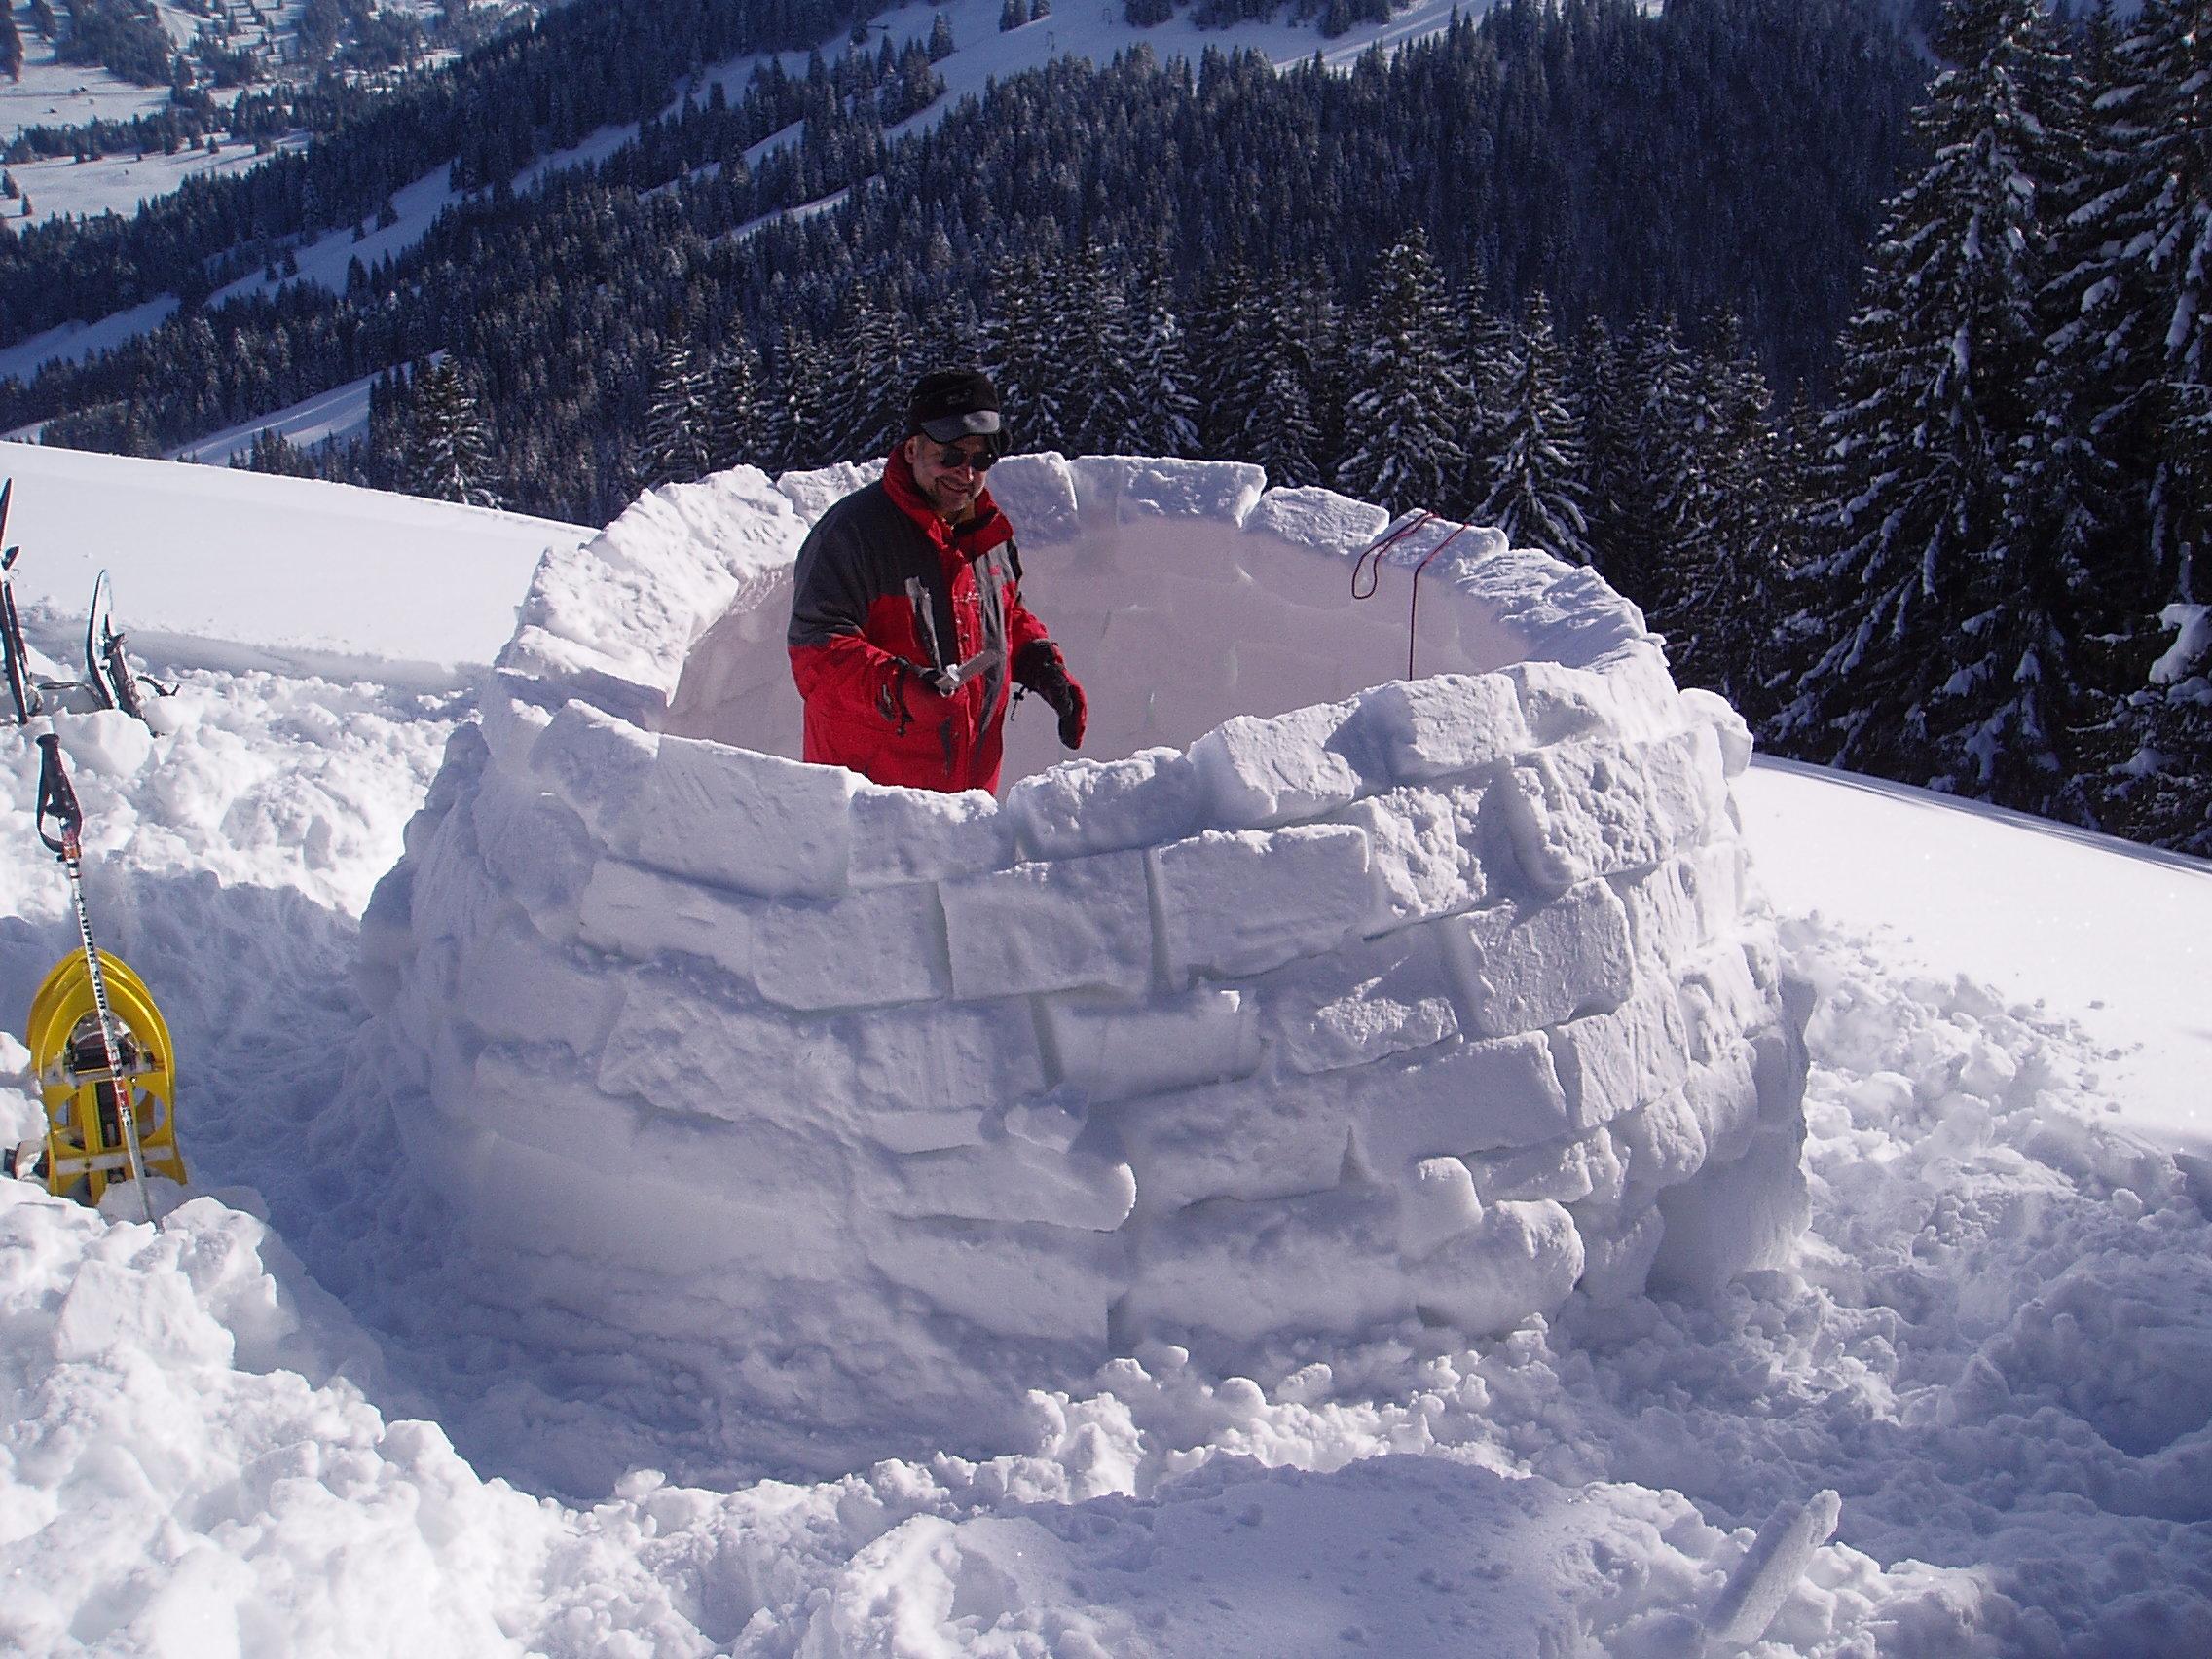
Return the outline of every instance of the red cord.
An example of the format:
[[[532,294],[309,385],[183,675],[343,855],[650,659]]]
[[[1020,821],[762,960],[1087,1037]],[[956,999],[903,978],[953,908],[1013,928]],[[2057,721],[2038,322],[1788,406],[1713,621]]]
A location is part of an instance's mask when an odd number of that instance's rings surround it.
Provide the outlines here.
[[[1382,553],[1402,537],[1435,518],[1434,512],[1423,510],[1410,519],[1402,526],[1371,543],[1357,559],[1352,575],[1352,597],[1356,602],[1373,596],[1379,583]],[[1363,570],[1369,574],[1365,592],[1361,588],[1361,577]]]
[[[1372,597],[1379,585],[1382,554],[1403,536],[1436,519],[1434,512],[1423,511],[1366,548],[1356,561],[1352,577],[1352,597],[1356,602]],[[1415,679],[1415,656],[1419,574],[1433,559],[1469,528],[1462,522],[1422,557],[1414,569],[1408,626],[1409,632],[1407,680]],[[1368,574],[1364,591],[1360,585],[1363,571]]]

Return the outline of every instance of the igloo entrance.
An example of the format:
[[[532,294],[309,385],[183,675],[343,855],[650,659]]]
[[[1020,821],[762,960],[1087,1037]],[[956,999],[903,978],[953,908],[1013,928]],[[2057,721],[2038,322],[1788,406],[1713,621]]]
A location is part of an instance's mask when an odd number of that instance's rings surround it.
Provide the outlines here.
[[[1468,531],[1421,576],[1419,681],[1402,681],[1409,571],[1453,527],[1407,535],[1374,602],[1351,602],[1351,566],[1384,515],[1319,491],[1264,491],[1257,469],[1207,462],[1010,459],[991,483],[1019,529],[1029,595],[1091,691],[1093,743],[1066,760],[1041,710],[1017,710],[1003,801],[890,789],[793,760],[799,719],[783,646],[791,563],[807,523],[864,475],[733,473],[648,496],[580,554],[541,565],[477,727],[463,728],[363,927],[375,1053],[402,1133],[517,1291],[572,1297],[613,1262],[635,1271],[637,1292],[593,1309],[640,1344],[727,1330],[732,1396],[863,1432],[894,1391],[904,1422],[940,1408],[946,1436],[987,1441],[1021,1387],[1073,1377],[1150,1337],[1230,1363],[1271,1344],[1442,1324],[1479,1337],[1566,1301],[1715,1279],[1784,1252],[1801,1220],[1802,1047],[1726,797],[1749,739],[1718,699],[1677,693],[1638,613],[1589,573]]]

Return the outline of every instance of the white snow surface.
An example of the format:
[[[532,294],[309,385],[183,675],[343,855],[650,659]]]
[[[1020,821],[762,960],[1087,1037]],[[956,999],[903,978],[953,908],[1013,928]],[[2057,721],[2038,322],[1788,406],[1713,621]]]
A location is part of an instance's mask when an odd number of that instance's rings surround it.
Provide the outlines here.
[[[1436,1329],[1284,1345],[1228,1376],[1162,1343],[1027,1399],[1018,1426],[986,1456],[912,1449],[826,1477],[801,1427],[770,1461],[730,1456],[745,1427],[702,1408],[696,1376],[610,1343],[559,1293],[517,1297],[476,1272],[386,1118],[348,1103],[364,1013],[351,982],[360,913],[472,699],[280,670],[190,669],[162,737],[111,716],[60,717],[89,817],[87,886],[99,935],[153,983],[179,1040],[183,1142],[198,1185],[163,1231],[0,1183],[0,1648],[26,1653],[878,1654],[1020,1653],[2197,1654],[2211,1648],[2212,1168],[2173,1140],[2082,1020],[2087,973],[2051,978],[2022,953],[2002,992],[1981,983],[1987,905],[1881,903],[1881,872],[1912,865],[1966,890],[2002,850],[2014,904],[2100,945],[2096,997],[2147,1057],[2202,1029],[2164,995],[2194,972],[2174,941],[2208,937],[2212,885],[2201,866],[2112,855],[2046,826],[1758,767],[1734,779],[1757,864],[1780,902],[1783,963],[1811,985],[1807,1232],[1791,1259],[1702,1298],[1585,1301],[1480,1342]],[[61,877],[31,837],[32,755],[13,727],[0,729],[0,1002],[17,1011],[71,940]],[[168,520],[285,571],[302,519],[243,514],[178,466]],[[429,608],[398,579],[356,614],[362,661]],[[36,1117],[19,1045],[0,1041],[0,1127],[26,1133]],[[281,634],[290,589],[278,578],[254,591],[270,619],[227,618],[227,634]]]
[[[465,508],[316,480],[262,478],[219,466],[191,466],[28,444],[0,445],[0,477],[14,481],[5,534],[25,550],[11,575],[32,643],[79,670],[86,609],[99,570],[113,571],[116,626],[156,669],[282,667],[343,677],[358,671],[387,682],[430,688],[457,684],[490,663],[513,629],[517,600],[546,549],[571,550],[590,537],[589,530],[520,514]]]

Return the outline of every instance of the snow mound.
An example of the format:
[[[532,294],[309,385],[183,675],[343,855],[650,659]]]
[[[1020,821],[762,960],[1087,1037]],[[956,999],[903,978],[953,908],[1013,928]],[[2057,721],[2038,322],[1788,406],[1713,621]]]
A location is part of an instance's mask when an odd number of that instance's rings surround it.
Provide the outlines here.
[[[1235,464],[1046,456],[1010,459],[991,479],[1020,533],[1027,592],[1091,693],[1090,755],[1055,763],[1049,716],[1014,712],[1006,800],[892,789],[793,759],[799,719],[783,645],[793,558],[810,521],[866,474],[734,472],[651,493],[583,549],[546,553],[475,726],[463,727],[364,921],[364,982],[376,1010],[354,1082],[387,1094],[413,1156],[498,1266],[499,1294],[571,1307],[679,1359],[709,1338],[728,1359],[704,1391],[830,1428],[898,1416],[990,1440],[1008,1379],[1072,1378],[1151,1339],[1224,1365],[1274,1340],[1342,1340],[1417,1321],[1492,1334],[1566,1302],[1706,1286],[1785,1258],[1804,1219],[1802,1001],[1785,994],[1770,917],[1751,887],[1726,783],[1750,756],[1744,726],[1718,698],[1677,692],[1639,613],[1593,575],[1478,530],[1427,521],[1389,544],[1373,599],[1353,602],[1353,564],[1386,527],[1381,510]],[[1420,679],[1402,674],[1418,566]]]

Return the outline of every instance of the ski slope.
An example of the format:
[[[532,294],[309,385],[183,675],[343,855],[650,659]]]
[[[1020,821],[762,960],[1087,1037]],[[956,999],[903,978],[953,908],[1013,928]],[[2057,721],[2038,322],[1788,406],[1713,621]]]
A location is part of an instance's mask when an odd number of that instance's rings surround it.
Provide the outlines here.
[[[1273,1352],[1246,1378],[1210,1376],[1177,1349],[1150,1345],[1074,1387],[1032,1394],[1026,1429],[986,1457],[950,1457],[918,1437],[894,1459],[793,1479],[815,1449],[741,1463],[679,1368],[645,1364],[549,1295],[517,1300],[474,1274],[385,1121],[332,1110],[364,1012],[350,980],[359,915],[474,696],[462,668],[498,648],[495,559],[524,587],[529,525],[209,469],[82,457],[18,487],[10,526],[27,570],[98,542],[124,610],[174,634],[179,686],[156,738],[119,715],[61,718],[89,825],[87,883],[97,928],[161,995],[178,1039],[183,1141],[198,1186],[163,1232],[0,1184],[0,1651],[42,1653],[762,1654],[2200,1653],[2212,1649],[2212,1179],[2196,1142],[2212,871],[1908,792],[1756,762],[1736,792],[1792,971],[1813,985],[1809,1231],[1793,1268],[1751,1275],[1712,1303],[1581,1308],[1480,1345],[1435,1330]],[[0,1006],[14,1029],[38,977],[70,944],[62,880],[31,833],[31,751],[0,728]],[[35,1123],[19,1044],[0,1039],[0,1130]],[[193,609],[179,566],[235,571],[222,605]],[[362,578],[335,608],[312,557],[328,549]],[[68,616],[57,608],[33,638],[60,657]]]

